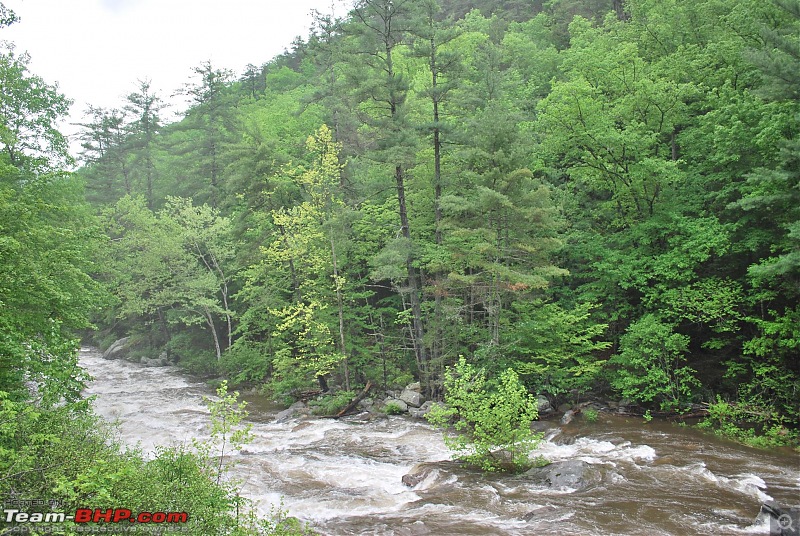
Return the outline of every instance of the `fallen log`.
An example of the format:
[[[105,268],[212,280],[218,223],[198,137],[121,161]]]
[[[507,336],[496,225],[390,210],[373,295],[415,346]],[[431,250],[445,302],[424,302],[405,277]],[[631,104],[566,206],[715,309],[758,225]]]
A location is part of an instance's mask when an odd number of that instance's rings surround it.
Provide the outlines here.
[[[335,419],[337,419],[348,414],[350,412],[356,407],[359,402],[365,398],[372,386],[371,381],[368,381],[366,385],[360,394],[351,401],[347,406],[334,416]]]

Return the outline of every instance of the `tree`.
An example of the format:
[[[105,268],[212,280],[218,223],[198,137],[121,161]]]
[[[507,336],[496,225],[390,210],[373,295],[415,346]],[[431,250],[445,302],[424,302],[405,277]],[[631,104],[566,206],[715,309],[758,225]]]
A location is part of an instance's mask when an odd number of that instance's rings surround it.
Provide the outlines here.
[[[208,182],[200,200],[207,201],[213,208],[219,205],[221,193],[223,165],[221,161],[222,146],[228,139],[234,128],[235,116],[233,112],[234,96],[230,91],[228,86],[233,76],[233,72],[227,69],[215,69],[209,60],[192,69],[196,79],[194,83],[185,85],[184,93],[189,97],[191,106],[187,113],[183,124],[177,127],[189,136],[175,149],[185,154],[193,154],[200,177]]]
[[[427,389],[431,390],[428,366],[429,357],[426,345],[421,299],[421,281],[411,250],[412,236],[409,221],[406,194],[406,174],[409,162],[412,158],[404,106],[408,90],[408,83],[395,65],[398,48],[406,41],[411,5],[410,0],[362,0],[355,5],[352,12],[355,24],[350,28],[359,39],[357,54],[366,60],[362,63],[367,67],[353,78],[352,83],[366,100],[374,107],[371,125],[378,136],[381,160],[393,168],[400,227],[400,236],[407,245],[405,249],[406,288],[402,291],[410,301],[411,337],[418,368]]]
[[[107,215],[108,232],[111,240],[107,262],[107,271],[113,291],[119,300],[118,318],[139,318],[150,324],[156,320],[161,329],[160,344],[166,344],[171,338],[169,324],[188,326],[204,323],[211,333],[216,356],[219,360],[224,349],[216,325],[217,318],[221,315],[226,319],[229,347],[232,335],[231,313],[228,307],[228,291],[229,277],[224,265],[232,256],[230,245],[230,222],[209,206],[194,207],[190,201],[179,198],[168,198],[164,208],[156,214],[149,210],[143,198],[126,196]],[[154,338],[151,346],[159,346]]]
[[[438,428],[447,428],[454,419],[455,435],[445,435],[445,443],[459,458],[488,471],[502,470],[519,471],[529,467],[531,453],[543,435],[531,431],[531,423],[538,417],[537,402],[526,390],[513,369],[504,370],[494,384],[487,380],[485,371],[474,367],[462,356],[454,367],[448,367],[445,376],[445,406],[434,405],[425,418]]]
[[[88,116],[88,122],[78,124],[83,128],[80,137],[83,143],[81,155],[85,164],[79,173],[85,178],[87,185],[87,196],[94,202],[108,202],[124,195],[132,193],[132,186],[130,164],[130,145],[128,141],[127,120],[125,110],[97,108],[90,106],[84,117]]]
[[[130,113],[133,119],[127,126],[129,135],[127,141],[134,155],[134,165],[142,166],[145,183],[145,195],[149,209],[154,210],[155,200],[153,188],[156,172],[154,162],[154,153],[156,137],[161,127],[159,113],[165,106],[159,96],[151,91],[151,81],[141,79],[138,83],[138,91],[129,94],[126,99],[128,103],[124,109]]]
[[[100,239],[99,230],[84,201],[80,183],[73,175],[62,170],[60,165],[70,160],[66,150],[66,139],[57,129],[56,123],[66,112],[69,101],[52,86],[28,71],[28,55],[15,56],[12,49],[0,54],[0,146],[0,307],[0,391],[14,399],[31,400],[27,382],[33,382],[40,388],[35,402],[48,407],[66,400],[80,398],[83,377],[77,370],[77,331],[91,326],[89,316],[103,299],[103,294],[90,275],[94,270],[92,260]],[[14,19],[13,14],[0,3],[0,17],[7,23]]]
[[[59,93],[57,87],[48,84],[39,76],[29,73],[28,68],[31,57],[27,54],[15,55],[13,45],[6,45],[6,50],[0,52],[0,85],[3,89],[3,97],[0,101],[0,145],[7,156],[9,165],[18,167],[36,162],[48,165],[58,165],[67,163],[71,160],[67,153],[67,140],[57,129],[57,119],[67,114],[70,102],[65,96]]]

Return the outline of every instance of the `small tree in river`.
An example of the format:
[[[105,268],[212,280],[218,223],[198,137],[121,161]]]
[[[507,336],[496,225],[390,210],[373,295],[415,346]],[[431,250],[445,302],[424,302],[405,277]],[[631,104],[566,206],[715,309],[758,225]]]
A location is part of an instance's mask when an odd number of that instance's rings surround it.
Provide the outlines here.
[[[448,367],[445,376],[445,406],[435,405],[426,416],[427,420],[437,428],[450,428],[451,422],[456,433],[445,433],[444,442],[457,458],[477,466],[486,471],[502,470],[515,472],[527,468],[531,463],[530,455],[541,440],[542,435],[531,431],[531,422],[538,418],[537,402],[520,382],[517,373],[510,368],[501,373],[496,383],[487,381],[484,369],[476,369],[462,356],[454,367]]]

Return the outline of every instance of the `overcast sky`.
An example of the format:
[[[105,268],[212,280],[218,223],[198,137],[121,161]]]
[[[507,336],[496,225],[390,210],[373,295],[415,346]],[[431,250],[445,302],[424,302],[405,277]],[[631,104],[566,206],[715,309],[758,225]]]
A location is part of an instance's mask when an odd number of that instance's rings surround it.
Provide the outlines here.
[[[28,51],[32,57],[31,71],[51,83],[58,82],[61,92],[74,101],[69,122],[80,121],[89,104],[102,107],[120,107],[125,95],[135,90],[137,79],[150,79],[154,88],[167,98],[189,81],[192,68],[209,59],[216,68],[228,68],[240,75],[248,63],[260,65],[289,48],[295,36],[307,37],[313,8],[325,13],[331,12],[332,0],[1,0],[22,19],[10,27],[0,30],[0,40],[14,41],[18,52]],[[344,2],[336,0],[336,14],[343,14],[346,9]],[[64,134],[72,134],[76,128],[63,125]]]

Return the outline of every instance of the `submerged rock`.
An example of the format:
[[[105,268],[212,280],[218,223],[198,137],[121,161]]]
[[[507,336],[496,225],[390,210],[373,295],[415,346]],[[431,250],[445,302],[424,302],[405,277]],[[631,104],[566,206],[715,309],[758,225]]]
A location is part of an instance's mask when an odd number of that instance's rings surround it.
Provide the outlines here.
[[[412,488],[418,485],[432,475],[437,475],[440,471],[440,466],[442,462],[424,462],[416,465],[405,475],[401,479],[402,483],[407,486]]]
[[[298,401],[293,404],[288,408],[278,413],[275,418],[275,423],[284,423],[301,414],[306,414],[308,409],[305,403]]]

